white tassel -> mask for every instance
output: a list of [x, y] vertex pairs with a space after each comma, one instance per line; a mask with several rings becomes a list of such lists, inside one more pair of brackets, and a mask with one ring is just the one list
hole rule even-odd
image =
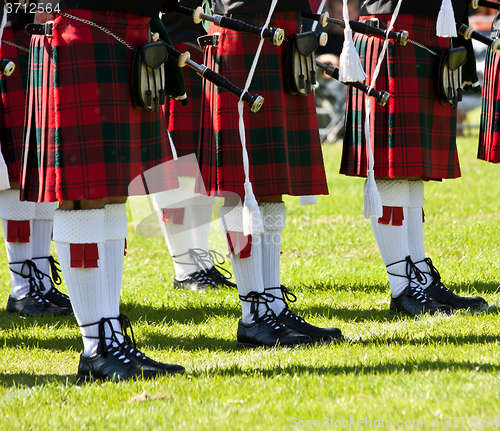
[[0, 190], [10, 189], [10, 185], [8, 173], [8, 169], [1, 151], [0, 152]]
[[314, 205], [318, 203], [317, 199], [315, 195], [308, 195], [304, 196], [300, 196], [299, 198], [299, 202], [301, 206], [310, 205]]
[[344, 82], [365, 81], [366, 75], [362, 67], [360, 59], [353, 42], [352, 37], [352, 29], [344, 29], [344, 42], [342, 51], [339, 62], [339, 81]]
[[359, 55], [354, 45], [352, 37], [352, 31], [349, 22], [349, 13], [347, 4], [347, 0], [343, 0], [343, 17], [345, 25], [344, 34], [344, 40], [342, 52], [339, 61], [339, 81], [344, 82], [365, 81], [366, 75], [360, 61]]
[[243, 232], [245, 236], [262, 233], [264, 231], [262, 218], [258, 204], [254, 195], [251, 182], [245, 182], [244, 185], [245, 192], [245, 196], [243, 208]]
[[368, 219], [378, 218], [382, 217], [382, 204], [380, 194], [376, 185], [374, 174], [374, 170], [368, 170], [367, 177], [364, 187], [364, 217]]
[[439, 13], [437, 21], [436, 30], [437, 36], [442, 37], [457, 37], [456, 25], [455, 20], [454, 13], [452, 5], [451, 0], [443, 0]]

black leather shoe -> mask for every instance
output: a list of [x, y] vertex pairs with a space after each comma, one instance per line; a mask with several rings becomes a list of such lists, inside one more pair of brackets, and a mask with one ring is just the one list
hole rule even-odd
[[[179, 365], [169, 364], [158, 362], [148, 357], [136, 347], [135, 339], [133, 335], [132, 327], [129, 318], [120, 313], [118, 319], [122, 328], [123, 338], [124, 336], [123, 348], [127, 351], [127, 355], [147, 367], [159, 368], [169, 374], [184, 373], [185, 369]], [[130, 335], [129, 337], [127, 329], [130, 329]]]
[[321, 328], [310, 324], [300, 317], [295, 314], [286, 307], [277, 317], [277, 320], [296, 332], [307, 335], [314, 341], [329, 341], [342, 338], [342, 334], [339, 328]]
[[50, 290], [46, 293], [43, 295], [45, 299], [56, 305], [61, 307], [68, 308], [72, 311], [72, 307], [69, 296], [68, 296], [57, 290], [53, 285]]
[[264, 315], [256, 319], [256, 321], [250, 324], [246, 324], [241, 319], [238, 324], [237, 337], [237, 344], [240, 346], [255, 348], [255, 347], [264, 346], [270, 347], [275, 346], [290, 346], [300, 344], [304, 344], [312, 342], [312, 338], [307, 335], [296, 332], [277, 321], [273, 311], [267, 310]]
[[395, 298], [391, 297], [390, 310], [400, 312], [414, 316], [426, 313], [432, 314], [439, 312], [447, 314], [451, 314], [453, 310], [450, 306], [439, 303], [426, 294], [420, 285], [414, 286], [410, 285], [401, 296]]
[[488, 308], [488, 303], [481, 297], [461, 297], [455, 294], [448, 289], [439, 281], [434, 281], [429, 287], [424, 290], [426, 294], [442, 304], [448, 305], [456, 309], [465, 309], [484, 310]]
[[7, 311], [11, 313], [16, 313], [22, 316], [35, 317], [39, 317], [47, 315], [68, 315], [72, 314], [72, 308], [61, 307], [52, 303], [43, 297], [36, 291], [29, 293], [23, 297], [18, 299], [9, 296], [7, 306]]
[[219, 286], [229, 287], [232, 288], [236, 288], [237, 286], [236, 284], [229, 281], [228, 277], [225, 276], [225, 275], [218, 271], [218, 269], [214, 266], [213, 266], [205, 272], [207, 272], [207, 273], [214, 282]]
[[184, 280], [178, 280], [174, 277], [173, 284], [174, 288], [181, 289], [186, 289], [194, 291], [203, 291], [209, 289], [216, 289], [217, 285], [215, 281], [213, 281], [211, 277], [207, 276], [206, 272], [204, 270], [200, 270], [187, 276]]
[[166, 371], [159, 368], [142, 364], [138, 361], [130, 357], [127, 351], [126, 352], [121, 345], [117, 347], [109, 346], [106, 356], [99, 354], [91, 357], [87, 357], [82, 354], [80, 358], [77, 375], [77, 379], [86, 381], [99, 380], [110, 380], [115, 381], [131, 379], [150, 378], [166, 374]]

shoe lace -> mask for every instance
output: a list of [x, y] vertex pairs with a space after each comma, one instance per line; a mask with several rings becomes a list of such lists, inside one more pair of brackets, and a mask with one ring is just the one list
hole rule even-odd
[[432, 278], [433, 281], [435, 286], [444, 291], [449, 292], [449, 288], [448, 290], [445, 285], [441, 282], [441, 277], [439, 272], [435, 266], [433, 264], [431, 258], [425, 258], [422, 262], [426, 263], [429, 269], [429, 273]]
[[[208, 271], [215, 267], [219, 276], [228, 280], [233, 277], [232, 276], [231, 272], [226, 269], [222, 266], [225, 261], [223, 255], [213, 250], [209, 250], [207, 251], [200, 248], [188, 249], [188, 252], [178, 255], [172, 257], [173, 261], [179, 264], [191, 265], [195, 265], [198, 270], [208, 273], [208, 277], [212, 278]], [[193, 262], [181, 262], [175, 259], [187, 255]]]
[[416, 299], [421, 303], [423, 304], [432, 300], [432, 298], [427, 295], [421, 286], [417, 285], [415, 286], [410, 286], [410, 296], [414, 297]]
[[275, 330], [281, 329], [285, 327], [285, 325], [277, 320], [275, 313], [272, 310], [268, 309], [265, 314], [260, 319]]
[[[135, 339], [130, 321], [128, 317], [122, 314], [120, 314], [118, 318], [120, 322], [122, 328], [124, 340], [124, 348], [126, 348], [131, 355], [139, 358], [146, 359], [146, 355], [137, 348]], [[130, 329], [130, 337], [128, 334], [127, 329]]]
[[49, 301], [45, 299], [42, 293], [45, 289], [42, 281], [46, 274], [39, 270], [36, 265], [30, 258], [22, 262], [10, 262], [10, 265], [18, 264], [22, 266], [19, 272], [16, 271], [10, 267], [11, 271], [25, 279], [28, 279], [29, 284], [30, 288], [30, 296], [34, 298], [37, 302], [42, 303], [48, 303]]
[[[407, 289], [409, 290], [409, 294], [422, 302], [427, 302], [433, 299], [427, 295], [424, 290], [421, 286], [427, 284], [427, 278], [426, 273], [422, 272], [418, 267], [415, 262], [414, 263], [409, 255], [403, 260], [399, 261], [390, 264], [385, 267], [388, 268], [393, 265], [401, 263], [406, 262], [406, 274], [404, 275], [397, 274], [387, 271], [388, 274], [393, 276], [406, 278], [408, 280], [408, 284]], [[423, 298], [425, 295], [425, 301]]]
[[[42, 259], [48, 259], [49, 263], [50, 272], [51, 278], [52, 283], [56, 285], [61, 285], [62, 281], [62, 279], [59, 274], [62, 272], [60, 266], [59, 262], [52, 256], [47, 256], [45, 257], [39, 257], [33, 258], [33, 260]], [[43, 275], [49, 277], [48, 273]]]
[[276, 297], [269, 293], [263, 292], [251, 291], [245, 295], [239, 295], [240, 300], [246, 302], [250, 302], [250, 312], [253, 316], [253, 320], [254, 322], [258, 320], [258, 313], [260, 304], [265, 305], [267, 310], [264, 314], [265, 316], [268, 312], [275, 313], [269, 308], [269, 303], [274, 301]]
[[197, 283], [205, 285], [209, 285], [214, 288], [218, 287], [214, 280], [210, 277], [208, 275], [205, 271], [201, 271], [201, 270], [189, 275], [192, 279], [194, 279]]
[[292, 303], [297, 301], [297, 296], [286, 287], [283, 284], [278, 287], [265, 288], [264, 291], [277, 290], [281, 290], [282, 296], [281, 298], [270, 293], [267, 294], [270, 295], [275, 299], [272, 300], [278, 300], [284, 302], [285, 307], [284, 308], [284, 313], [286, 316], [296, 320], [301, 323], [305, 323], [304, 319], [294, 313], [289, 309], [287, 301]]
[[[120, 316], [117, 318], [103, 318], [98, 322], [88, 324], [80, 325], [80, 328], [98, 325], [98, 336], [96, 337], [84, 335], [85, 338], [90, 339], [95, 339], [99, 340], [97, 353], [105, 358], [111, 355], [115, 356], [119, 360], [126, 364], [130, 362], [135, 353], [131, 350], [131, 346], [127, 345], [127, 340], [123, 334], [115, 330], [112, 324], [112, 320], [117, 320], [121, 323]], [[110, 330], [110, 336], [106, 338], [106, 329]], [[123, 336], [123, 342], [119, 339], [118, 335]]]
[[288, 317], [294, 319], [299, 322], [302, 323], [306, 323], [304, 319], [294, 313], [287, 307], [286, 307], [284, 311], [284, 314]]

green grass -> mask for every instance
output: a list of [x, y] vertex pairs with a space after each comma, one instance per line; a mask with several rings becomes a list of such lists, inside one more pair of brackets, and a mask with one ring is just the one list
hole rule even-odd
[[[331, 195], [319, 198], [319, 205], [300, 208], [297, 198], [287, 198], [288, 218], [283, 240], [282, 282], [297, 294], [298, 301], [291, 307], [313, 324], [340, 327], [346, 337], [343, 343], [304, 348], [243, 350], [236, 348], [236, 326], [241, 312], [236, 290], [211, 291], [204, 294], [176, 291], [170, 286], [174, 271], [163, 238], [141, 238], [134, 233], [131, 218], [122, 294], [122, 311], [131, 318], [139, 347], [155, 359], [185, 365], [186, 375], [149, 381], [76, 385], [75, 375], [82, 343], [74, 317], [25, 319], [0, 311], [0, 430], [193, 430], [269, 430], [305, 428], [309, 425], [335, 425], [335, 420], [367, 418], [374, 426], [402, 420], [418, 429], [430, 429], [429, 420], [438, 420], [438, 428], [463, 429], [468, 417], [498, 419], [487, 428], [500, 427], [500, 388], [499, 301], [500, 263], [499, 167], [476, 160], [477, 135], [458, 139], [463, 178], [426, 185], [426, 250], [449, 287], [462, 294], [482, 294], [491, 305], [487, 312], [480, 314], [462, 312], [449, 316], [402, 317], [388, 312], [390, 294], [385, 271], [368, 221], [362, 217], [362, 180], [339, 176], [340, 146], [324, 146]], [[0, 249], [0, 303], [6, 304], [10, 290], [9, 273], [3, 245]], [[215, 219], [210, 241], [215, 249], [224, 251], [224, 241]], [[445, 426], [449, 417], [460, 417], [455, 426]]]

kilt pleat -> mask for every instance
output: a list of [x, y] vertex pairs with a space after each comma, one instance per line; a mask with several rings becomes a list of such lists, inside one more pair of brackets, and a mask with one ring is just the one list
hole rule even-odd
[[25, 48], [29, 49], [29, 36], [24, 29], [24, 25], [17, 25], [12, 27], [5, 27], [3, 35], [3, 42], [0, 48], [0, 58], [8, 59], [14, 62], [16, 67], [11, 77], [0, 74], [0, 133], [1, 151], [7, 165], [10, 182], [20, 182], [22, 158], [24, 122], [28, 57], [28, 53], [18, 48], [7, 44], [6, 41]]
[[[370, 136], [375, 162], [375, 177], [400, 177], [419, 176], [426, 180], [437, 180], [460, 177], [460, 172], [456, 142], [456, 111], [449, 106], [440, 104], [437, 94], [437, 78], [439, 58], [423, 49], [410, 43], [403, 47], [394, 43], [390, 43], [374, 88], [389, 91], [391, 96], [386, 106], [381, 108], [372, 98], [370, 120]], [[368, 166], [368, 157], [364, 131], [365, 113], [365, 94], [349, 86], [347, 97], [347, 108], [342, 159], [340, 173], [348, 175], [366, 177]], [[408, 30], [411, 38], [437, 52], [441, 52], [448, 48], [448, 40], [435, 36], [435, 21], [422, 17], [407, 15], [399, 15], [394, 30]], [[369, 85], [376, 67], [377, 61], [383, 45], [383, 39], [356, 34], [354, 40], [367, 76], [365, 83]], [[377, 15], [381, 21], [390, 21], [391, 15]]]
[[[324, 168], [314, 98], [313, 94], [306, 97], [289, 94], [284, 87], [283, 74], [283, 62], [287, 44], [277, 47], [266, 41], [263, 46], [253, 80], [249, 90], [251, 94], [259, 94], [266, 100], [258, 113], [252, 113], [245, 104], [244, 115], [246, 142], [250, 164], [250, 179], [256, 196], [287, 194], [292, 195], [319, 195], [328, 193]], [[212, 83], [204, 82], [204, 97], [202, 101], [202, 115], [199, 157], [200, 168], [206, 190], [212, 195], [244, 194], [244, 177], [242, 149], [238, 129], [238, 97], [224, 90], [218, 90]], [[243, 88], [260, 40], [257, 36], [216, 28], [212, 25], [208, 33], [219, 32], [219, 47], [205, 47], [204, 61], [207, 66], [224, 76], [237, 87]], [[276, 19], [271, 21], [271, 25], [284, 29], [286, 36], [298, 32], [300, 23], [299, 14], [284, 12], [275, 13]], [[256, 15], [252, 17], [265, 21], [266, 16]]]
[[[202, 78], [191, 68], [186, 66], [182, 69], [185, 82], [185, 87], [189, 102], [188, 106], [183, 106], [180, 102], [172, 99], [162, 108], [165, 114], [167, 127], [173, 141], [177, 154], [180, 158], [192, 154], [197, 156], [199, 144], [202, 88]], [[176, 164], [178, 174], [182, 176], [195, 176], [198, 169], [197, 164], [193, 164], [191, 158], [179, 159]], [[202, 51], [185, 44], [180, 43], [173, 46], [180, 52], [188, 51], [190, 54], [190, 59], [198, 64], [203, 63], [203, 55]]]
[[[73, 19], [58, 15], [54, 21], [52, 37], [32, 36], [31, 57], [26, 124], [26, 144], [23, 167], [22, 199], [34, 201], [51, 201], [97, 199], [112, 196], [125, 196], [145, 193], [144, 186], [133, 179], [147, 178], [146, 191], [151, 193], [178, 187], [175, 169], [169, 162], [172, 158], [163, 112], [150, 112], [134, 108], [130, 98], [130, 73], [133, 51], [101, 30]], [[101, 25], [133, 46], [146, 43], [148, 35], [148, 18], [118, 13], [74, 9], [65, 12]]]
[[478, 152], [478, 158], [487, 162], [500, 163], [500, 84], [498, 79], [500, 68], [500, 55], [492, 52], [488, 47], [485, 62], [485, 69], [483, 78], [482, 97], [482, 103]]

